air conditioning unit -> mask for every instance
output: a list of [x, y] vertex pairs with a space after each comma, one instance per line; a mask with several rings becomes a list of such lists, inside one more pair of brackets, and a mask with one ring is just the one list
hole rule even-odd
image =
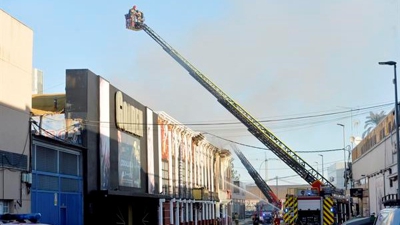
[[30, 173], [22, 173], [21, 176], [21, 180], [22, 182], [32, 184], [32, 174]]

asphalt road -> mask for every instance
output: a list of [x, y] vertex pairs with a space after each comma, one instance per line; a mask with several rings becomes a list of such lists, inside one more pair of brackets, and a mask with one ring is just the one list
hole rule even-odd
[[252, 225], [252, 221], [251, 218], [246, 218], [248, 219], [241, 220], [239, 223], [239, 225]]
[[[240, 220], [239, 225], [252, 225], [252, 221], [251, 218], [247, 218], [249, 219]], [[261, 223], [259, 224], [261, 225]]]

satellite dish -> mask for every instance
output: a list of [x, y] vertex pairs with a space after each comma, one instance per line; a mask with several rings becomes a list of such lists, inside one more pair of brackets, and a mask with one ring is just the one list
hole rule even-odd
[[358, 145], [362, 140], [362, 138], [360, 137], [351, 136], [350, 138], [350, 142], [356, 144], [354, 145]]
[[357, 146], [362, 140], [362, 138], [360, 137], [355, 137], [355, 140], [354, 142]]

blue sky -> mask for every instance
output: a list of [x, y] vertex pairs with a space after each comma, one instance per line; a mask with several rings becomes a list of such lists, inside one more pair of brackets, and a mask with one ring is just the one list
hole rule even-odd
[[[87, 68], [107, 79], [114, 85], [140, 102], [156, 111], [164, 111], [182, 123], [206, 123], [212, 125], [190, 126], [193, 130], [209, 132], [231, 140], [259, 147], [265, 147], [239, 124], [227, 125], [215, 125], [219, 122], [237, 122], [235, 118], [227, 111], [199, 84], [154, 41], [144, 32], [135, 32], [125, 29], [124, 15], [134, 4], [145, 13], [146, 23], [150, 27], [252, 115], [261, 120], [267, 120], [355, 110], [344, 114], [306, 119], [270, 122], [263, 124], [295, 151], [335, 149], [343, 147], [342, 128], [337, 123], [345, 124], [346, 145], [351, 135], [360, 136], [364, 128], [364, 121], [369, 111], [392, 110], [391, 106], [361, 110], [356, 109], [394, 102], [393, 68], [378, 66], [378, 61], [392, 60], [399, 61], [399, 2], [394, 0], [278, 1], [257, 0], [251, 1], [228, 0], [216, 1], [159, 1], [139, 0], [135, 2], [127, 1], [43, 1], [4, 0], [0, 2], [0, 8], [30, 27], [34, 32], [33, 66], [44, 71], [46, 93], [64, 92], [66, 69]], [[256, 169], [263, 165], [264, 158], [277, 158], [270, 152], [246, 147], [240, 147]], [[270, 160], [268, 177], [282, 177], [294, 175], [293, 171], [281, 162]], [[325, 168], [333, 163], [343, 161], [343, 151], [323, 152]], [[321, 167], [320, 153], [299, 153], [309, 164]], [[252, 181], [239, 160], [235, 160], [235, 166], [244, 181]], [[281, 184], [294, 184], [305, 183], [299, 176], [280, 180]], [[209, 137], [217, 145], [226, 146], [226, 142]]]

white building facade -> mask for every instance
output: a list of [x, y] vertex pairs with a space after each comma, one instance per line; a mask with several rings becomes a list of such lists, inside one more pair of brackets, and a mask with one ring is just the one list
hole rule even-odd
[[43, 94], [43, 71], [40, 70], [36, 68], [33, 68], [32, 73], [32, 94]]
[[0, 151], [1, 155], [0, 166], [0, 214], [7, 213], [29, 213], [31, 208], [30, 195], [30, 189], [31, 180], [29, 163], [30, 145], [30, 116], [31, 106], [32, 74], [33, 36], [33, 31], [28, 27], [4, 11], [0, 9]]
[[354, 202], [359, 204], [360, 214], [367, 216], [373, 213], [377, 213], [383, 208], [382, 199], [385, 195], [396, 194], [398, 189], [397, 160], [396, 142], [394, 117], [393, 112], [391, 112], [352, 150], [353, 168], [353, 174], [354, 188], [361, 188], [363, 191], [363, 197], [354, 199]]
[[211, 223], [221, 218], [222, 224], [229, 225], [231, 220], [231, 187], [229, 184], [231, 181], [231, 153], [227, 150], [222, 150], [214, 146], [209, 142], [200, 134], [188, 128], [164, 112], [158, 112], [159, 138], [160, 160], [159, 165], [161, 177], [159, 177], [161, 186], [159, 191], [172, 197], [172, 200], [163, 199], [164, 212], [170, 214], [161, 216], [164, 221], [168, 219], [170, 224], [194, 223]]
[[344, 170], [345, 172], [344, 162], [338, 162], [331, 165], [327, 168], [327, 172], [329, 181], [336, 187], [337, 187], [341, 189], [345, 189], [344, 182]]

